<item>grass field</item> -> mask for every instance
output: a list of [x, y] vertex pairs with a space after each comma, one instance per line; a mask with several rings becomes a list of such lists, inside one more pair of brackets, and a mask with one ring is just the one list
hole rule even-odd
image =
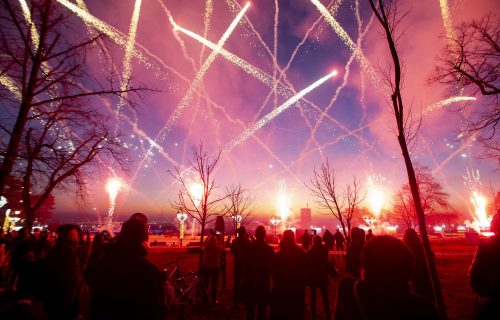
[[[476, 247], [466, 243], [464, 238], [432, 239], [432, 247], [436, 255], [437, 265], [443, 289], [445, 301], [450, 319], [471, 319], [475, 296], [468, 283], [468, 270]], [[182, 311], [182, 315], [189, 319], [242, 319], [245, 314], [242, 308], [233, 308], [232, 303], [232, 285], [233, 269], [232, 256], [228, 253], [227, 278], [227, 284], [225, 289], [221, 288], [221, 283], [219, 279], [218, 304], [211, 308], [200, 309], [190, 308]], [[162, 269], [165, 263], [181, 259], [178, 263], [184, 272], [197, 269], [198, 254], [189, 254], [183, 251], [164, 248], [150, 250], [149, 258]], [[336, 291], [339, 278], [331, 279], [329, 289], [332, 308], [336, 297]], [[340, 272], [341, 276], [345, 274], [343, 256], [335, 256], [336, 265]], [[309, 294], [307, 291], [306, 302], [306, 319], [310, 319]], [[324, 318], [322, 303], [320, 298], [318, 304], [318, 311], [320, 319]], [[169, 318], [175, 319], [180, 316], [176, 314]]]

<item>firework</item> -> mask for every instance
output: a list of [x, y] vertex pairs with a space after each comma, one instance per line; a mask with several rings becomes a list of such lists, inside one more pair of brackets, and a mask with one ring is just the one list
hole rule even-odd
[[116, 201], [118, 193], [127, 187], [124, 181], [117, 177], [113, 177], [113, 178], [108, 179], [106, 186], [106, 191], [108, 192], [110, 205], [109, 204], [108, 217], [108, 223], [111, 223], [112, 221], [116, 205]]
[[479, 170], [471, 170], [467, 169], [466, 173], [463, 177], [465, 186], [470, 190], [471, 194], [470, 200], [472, 205], [473, 213], [473, 221], [472, 226], [475, 230], [479, 232], [484, 231], [490, 226], [491, 217], [488, 217], [487, 210], [487, 201], [481, 192], [482, 185]]

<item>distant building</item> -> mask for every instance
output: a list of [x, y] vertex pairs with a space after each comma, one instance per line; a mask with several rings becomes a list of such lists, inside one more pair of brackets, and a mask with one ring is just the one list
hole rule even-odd
[[309, 208], [301, 208], [300, 211], [300, 226], [304, 229], [310, 229], [312, 223], [311, 214], [311, 209]]

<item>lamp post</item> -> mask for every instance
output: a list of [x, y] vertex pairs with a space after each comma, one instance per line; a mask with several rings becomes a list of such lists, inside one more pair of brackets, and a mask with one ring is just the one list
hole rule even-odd
[[276, 238], [277, 232], [277, 224], [278, 226], [281, 222], [281, 218], [275, 215], [276, 216], [273, 216], [270, 220], [271, 223], [274, 227], [274, 235]]
[[373, 216], [372, 216], [367, 215], [363, 216], [363, 218], [367, 224], [368, 224], [369, 228], [373, 230], [373, 226], [377, 219]]
[[177, 214], [177, 218], [179, 221], [180, 226], [179, 227], [179, 234], [180, 244], [182, 247], [182, 243], [184, 236], [184, 223], [187, 219], [187, 214], [185, 213], [178, 212]]
[[236, 227], [235, 230], [235, 235], [237, 231], [240, 227], [242, 219], [242, 216], [240, 215], [241, 214], [235, 213], [232, 217], [235, 222]]

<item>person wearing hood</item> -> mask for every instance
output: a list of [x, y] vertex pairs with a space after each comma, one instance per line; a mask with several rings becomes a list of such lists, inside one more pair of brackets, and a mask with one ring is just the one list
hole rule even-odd
[[100, 259], [88, 265], [84, 271], [85, 280], [90, 285], [91, 298], [90, 319], [94, 320], [107, 319], [135, 319], [162, 320], [166, 318], [165, 290], [166, 275], [147, 259], [147, 251], [143, 244], [147, 238], [147, 225], [139, 219], [129, 219], [124, 223], [115, 243], [111, 245], [108, 252]]

